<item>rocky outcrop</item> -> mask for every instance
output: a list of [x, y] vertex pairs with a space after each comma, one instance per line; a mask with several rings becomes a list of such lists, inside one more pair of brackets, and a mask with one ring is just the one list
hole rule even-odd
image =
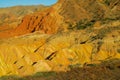
[[20, 22], [24, 16], [32, 13], [36, 12], [40, 11], [39, 12], [46, 8], [47, 8], [47, 6], [39, 5], [35, 6], [17, 6], [5, 8], [0, 8], [0, 27], [2, 28], [2, 26], [7, 26], [5, 27], [7, 27], [6, 29], [3, 27], [3, 30], [1, 29], [0, 30], [1, 31], [5, 30], [12, 28], [14, 28], [18, 26], [19, 23], [20, 25]]
[[[56, 33], [59, 29], [60, 31], [62, 27], [61, 26], [63, 25], [61, 25], [63, 22], [63, 17], [59, 15], [60, 9], [59, 11], [60, 5], [61, 4], [57, 4], [48, 9], [43, 11], [44, 12], [36, 12], [36, 13], [25, 16], [21, 22], [21, 24], [16, 28], [10, 31], [9, 30], [5, 32], [1, 33], [0, 34], [1, 37], [8, 37], [22, 35], [28, 33], [32, 33], [36, 31], [41, 31], [43, 33]], [[5, 36], [2, 36], [3, 35]]]
[[117, 1], [115, 0], [107, 1], [109, 0], [92, 0], [88, 1], [80, 0], [59, 0], [56, 4], [52, 6], [48, 9], [43, 11], [44, 12], [39, 12], [29, 15], [25, 16], [21, 22], [21, 23], [17, 28], [10, 31], [9, 30], [4, 33], [5, 32], [0, 33], [0, 37], [4, 34], [2, 33], [7, 34], [2, 37], [5, 37], [16, 36], [25, 34], [30, 33], [32, 33], [36, 31], [41, 31], [41, 32], [49, 34], [58, 32], [63, 31], [67, 31], [72, 24], [74, 29], [78, 29], [75, 25], [79, 23], [80, 24], [78, 25], [83, 24], [83, 26], [87, 26], [84, 24], [93, 23], [94, 23], [98, 21], [102, 21], [108, 19], [119, 19], [120, 15], [119, 13], [120, 1], [118, 0]]
[[[110, 2], [106, 2], [106, 0], [90, 0], [86, 1], [82, 0], [59, 0], [58, 3], [57, 3], [48, 9], [44, 10], [43, 12], [39, 12], [25, 16], [18, 27], [10, 31], [9, 30], [5, 32], [0, 33], [0, 37], [8, 37], [15, 36], [12, 38], [4, 39], [0, 39], [0, 75], [18, 75], [23, 76], [30, 75], [37, 72], [52, 71], [65, 71], [70, 69], [70, 67], [76, 66], [80, 67], [85, 66], [90, 64], [91, 65], [101, 63], [102, 61], [111, 59], [116, 58], [120, 59], [120, 33], [119, 6], [119, 0], [110, 0]], [[111, 6], [114, 5], [113, 7]], [[27, 35], [22, 35], [25, 34]]]
[[80, 67], [91, 64], [97, 64], [102, 62], [102, 61], [116, 58], [120, 59], [120, 28], [117, 26], [120, 26], [120, 22], [118, 21], [115, 21], [102, 25], [98, 28], [90, 28], [85, 30], [81, 30], [61, 33], [62, 32], [60, 32], [56, 34], [42, 34], [39, 32], [37, 32], [18, 37], [6, 39], [1, 39], [0, 42], [0, 65], [1, 63], [0, 70], [0, 75], [17, 75], [24, 76], [33, 74], [37, 72], [56, 71], [64, 71], [68, 70], [72, 67], [76, 66]]
[[21, 23], [18, 27], [19, 28], [16, 28], [15, 32], [16, 34], [19, 30], [20, 32], [19, 31], [20, 36], [22, 34], [28, 33], [32, 33], [36, 31], [40, 31], [46, 33], [53, 33], [57, 32], [58, 28], [60, 28], [60, 24], [62, 24], [62, 17], [58, 14], [59, 10], [58, 8], [60, 7], [56, 6], [54, 7], [53, 7], [49, 9], [48, 9], [45, 11], [41, 13], [37, 13], [33, 15], [29, 15], [24, 17]]

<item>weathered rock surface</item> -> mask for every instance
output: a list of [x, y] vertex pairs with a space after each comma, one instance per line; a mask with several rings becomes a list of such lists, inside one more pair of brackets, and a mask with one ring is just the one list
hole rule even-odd
[[[111, 1], [105, 0], [92, 0], [88, 1], [80, 0], [59, 0], [57, 3], [46, 10], [45, 10], [42, 12], [40, 12], [25, 16], [21, 22], [21, 24], [15, 29], [0, 33], [0, 37], [9, 37], [21, 35], [34, 32], [37, 31], [42, 31], [44, 33], [49, 33], [47, 34], [55, 33], [59, 31], [67, 31], [71, 25], [75, 25], [79, 23], [80, 24], [85, 25], [83, 24], [93, 23], [98, 21], [102, 21], [108, 19], [114, 20], [115, 19], [119, 19], [120, 17], [120, 1], [118, 0], [109, 0]], [[74, 28], [76, 28], [76, 26], [71, 26]]]
[[47, 8], [47, 6], [39, 5], [35, 6], [17, 6], [5, 8], [0, 8], [0, 32], [1, 32], [12, 29], [16, 28], [21, 22], [22, 18], [26, 15], [31, 14], [35, 12], [39, 12]]
[[[65, 71], [69, 69], [69, 67], [73, 66], [77, 66], [81, 67], [86, 65], [87, 64], [95, 64], [99, 63], [104, 60], [107, 60], [115, 58], [120, 58], [120, 18], [119, 20], [120, 14], [119, 8], [120, 6], [120, 1], [118, 0], [110, 0], [110, 2], [106, 4], [106, 0], [90, 0], [86, 1], [82, 0], [59, 0], [58, 3], [57, 3], [50, 8], [39, 13], [39, 12], [25, 16], [22, 21], [20, 25], [17, 28], [10, 31], [9, 30], [5, 32], [0, 33], [0, 38], [11, 37], [13, 38], [4, 39], [0, 39], [0, 75], [14, 75], [14, 74], [22, 76], [30, 75], [37, 72], [42, 71], [40, 72], [49, 71]], [[18, 35], [22, 35], [22, 36], [18, 36]]]
[[6, 75], [15, 74], [23, 76], [28, 75], [41, 71], [41, 72], [48, 71], [65, 71], [69, 69], [69, 66], [74, 66], [74, 65], [78, 66], [82, 66], [81, 67], [87, 64], [95, 64], [99, 63], [104, 60], [107, 60], [116, 58], [120, 58], [120, 32], [120, 22], [118, 21], [112, 21], [111, 24], [105, 24], [100, 27], [102, 28], [94, 28], [96, 29], [91, 28], [84, 30], [79, 30], [61, 33], [58, 33], [50, 35], [46, 34], [42, 34], [39, 32], [37, 32], [18, 37], [6, 39], [1, 39], [0, 42], [0, 75]]

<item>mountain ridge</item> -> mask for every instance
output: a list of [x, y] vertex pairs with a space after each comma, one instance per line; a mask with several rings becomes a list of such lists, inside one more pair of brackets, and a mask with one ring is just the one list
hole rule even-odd
[[57, 3], [41, 12], [38, 12], [31, 14], [25, 16], [18, 27], [10, 31], [10, 30], [3, 32], [0, 33], [1, 40], [0, 38], [0, 74], [1, 76], [6, 75], [14, 75], [24, 76], [31, 75], [37, 72], [42, 72], [57, 71], [55, 72], [63, 71], [65, 72], [70, 70], [71, 67], [83, 67], [87, 65], [91, 65], [93, 66], [103, 62], [104, 61], [108, 61], [111, 59], [120, 59], [120, 7], [120, 1], [118, 0], [86, 0], [88, 1], [82, 0], [59, 0]]
[[[44, 33], [49, 33], [47, 34], [55, 33], [59, 31], [64, 31], [68, 30], [69, 26], [72, 25], [76, 25], [78, 23], [86, 24], [87, 23], [99, 21], [106, 19], [116, 19], [120, 17], [119, 12], [120, 12], [119, 10], [118, 12], [119, 8], [120, 1], [118, 0], [117, 1], [113, 0], [109, 1], [109, 6], [106, 2], [106, 0], [92, 0], [85, 2], [87, 1], [71, 0], [59, 0], [57, 3], [46, 10], [42, 12], [38, 13], [40, 12], [24, 17], [21, 23], [17, 28], [12, 31], [14, 32], [7, 30], [10, 34], [7, 36], [15, 36], [22, 35], [27, 33], [31, 33], [39, 30], [43, 32]], [[28, 26], [29, 28], [29, 29], [27, 28]], [[63, 26], [65, 27], [60, 27]], [[92, 7], [91, 5], [92, 3]], [[89, 10], [88, 8], [89, 6]], [[48, 22], [47, 20], [48, 18]], [[37, 18], [34, 18], [35, 17]], [[13, 33], [15, 34], [12, 34]]]

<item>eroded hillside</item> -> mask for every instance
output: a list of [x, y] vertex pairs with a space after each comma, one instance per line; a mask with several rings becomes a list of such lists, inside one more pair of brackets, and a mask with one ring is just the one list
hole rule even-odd
[[[0, 33], [0, 37], [9, 37], [21, 35], [34, 32], [36, 31], [40, 31], [44, 33], [49, 33], [47, 34], [55, 33], [59, 31], [65, 31], [69, 30], [69, 27], [73, 29], [78, 29], [75, 25], [79, 24], [86, 27], [90, 25], [92, 25], [88, 23], [92, 23], [92, 24], [98, 21], [101, 21], [109, 19], [110, 20], [118, 20], [120, 17], [120, 9], [119, 11], [120, 5], [120, 1], [118, 0], [109, 0], [111, 1], [105, 0], [92, 0], [88, 1], [74, 0], [59, 0], [57, 3], [46, 10], [42, 11], [44, 12], [39, 12], [34, 14], [25, 16], [22, 21], [20, 25], [15, 29], [9, 31], [9, 30], [5, 32]], [[85, 25], [88, 24], [87, 26]], [[3, 35], [5, 36], [2, 36]]]
[[39, 12], [46, 8], [47, 8], [47, 6], [39, 5], [37, 6], [19, 6], [4, 8], [0, 8], [0, 32], [3, 31], [4, 31], [15, 28], [21, 23], [22, 18], [26, 15], [31, 14], [35, 12]]
[[[21, 23], [17, 28], [10, 31], [1, 32], [0, 35], [1, 38], [0, 43], [0, 75], [17, 75], [24, 76], [33, 74], [37, 72], [54, 71], [58, 72], [61, 71], [66, 71], [75, 66], [82, 67], [88, 65], [98, 64], [106, 60], [114, 59], [116, 58], [120, 59], [120, 11], [119, 9], [120, 5], [120, 1], [118, 0], [86, 0], [88, 1], [80, 0], [59, 0], [56, 4], [47, 9], [42, 12], [37, 12], [33, 14], [28, 15], [24, 17]], [[8, 39], [3, 39], [7, 37]]]
[[120, 26], [120, 21], [118, 20], [116, 21], [111, 21], [110, 24], [105, 24], [98, 27], [100, 28], [95, 28], [98, 26], [88, 28], [85, 30], [78, 30], [67, 32], [60, 32], [52, 35], [46, 34], [42, 34], [39, 32], [37, 32], [30, 34], [18, 37], [7, 39], [1, 39], [0, 44], [0, 65], [1, 63], [0, 70], [0, 75], [5, 75], [16, 74], [24, 76], [25, 75], [29, 75], [35, 73], [39, 71], [65, 71], [69, 69], [69, 66], [72, 66], [77, 65], [82, 67], [83, 66], [87, 64], [95, 64], [99, 63], [104, 60], [107, 60], [116, 58], [120, 58]]

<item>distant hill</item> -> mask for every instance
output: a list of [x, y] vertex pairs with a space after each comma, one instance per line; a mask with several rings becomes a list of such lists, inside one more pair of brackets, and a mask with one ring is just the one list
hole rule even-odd
[[37, 5], [35, 6], [17, 6], [4, 8], [0, 8], [0, 31], [2, 31], [17, 27], [18, 25], [18, 23], [19, 25], [22, 19], [25, 15], [40, 11], [41, 11], [46, 8], [47, 8], [47, 6], [41, 5]]

